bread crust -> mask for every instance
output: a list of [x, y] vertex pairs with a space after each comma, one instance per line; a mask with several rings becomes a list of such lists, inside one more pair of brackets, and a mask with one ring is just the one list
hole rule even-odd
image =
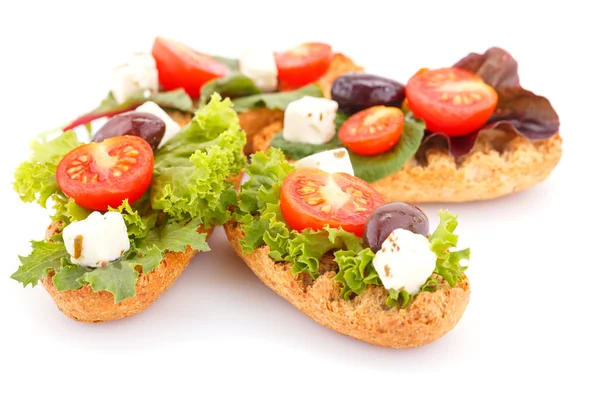
[[340, 297], [340, 284], [333, 280], [335, 273], [330, 271], [323, 274], [312, 283], [307, 285], [300, 274], [293, 276], [290, 271], [291, 263], [276, 262], [268, 256], [269, 246], [263, 246], [244, 256], [239, 242], [245, 236], [238, 223], [230, 222], [224, 226], [227, 236], [236, 252], [246, 263], [260, 280], [297, 308], [320, 324], [337, 332], [374, 345], [399, 349], [417, 347], [430, 343], [444, 335], [454, 328], [464, 313], [470, 298], [470, 286], [467, 277], [454, 288], [445, 285], [432, 293], [424, 292], [418, 295], [408, 309], [390, 308], [384, 305], [388, 294], [383, 287], [369, 286], [363, 294], [350, 300], [345, 300]]
[[[58, 291], [52, 280], [55, 271], [50, 271], [49, 275], [41, 279], [43, 286], [54, 300], [58, 308], [71, 319], [82, 322], [97, 323], [127, 318], [143, 311], [158, 299], [178, 278], [193, 258], [197, 251], [188, 246], [184, 252], [166, 252], [164, 257], [159, 266], [149, 273], [139, 273], [139, 277], [135, 287], [136, 295], [121, 302], [115, 304], [113, 294], [106, 291], [94, 292], [89, 284], [75, 290]], [[60, 223], [54, 223], [47, 228], [46, 239], [60, 231]], [[212, 232], [212, 228], [198, 231], [207, 233], [207, 239]]]
[[[399, 201], [414, 203], [448, 202], [453, 203], [493, 199], [524, 190], [545, 180], [558, 163], [562, 155], [562, 139], [559, 132], [545, 140], [533, 142], [517, 134], [494, 130], [490, 130], [480, 133], [472, 152], [465, 156], [457, 158], [449, 154], [447, 149], [440, 147], [429, 148], [409, 160], [403, 168], [387, 177], [371, 184], [383, 196], [386, 202]], [[278, 121], [264, 127], [253, 139], [253, 151], [266, 151], [272, 138], [283, 128], [283, 124]]]

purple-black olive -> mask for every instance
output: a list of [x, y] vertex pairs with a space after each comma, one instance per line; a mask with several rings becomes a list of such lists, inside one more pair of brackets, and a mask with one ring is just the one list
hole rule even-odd
[[366, 73], [350, 73], [339, 76], [333, 83], [331, 91], [332, 99], [338, 103], [340, 111], [345, 113], [352, 114], [367, 108], [378, 105], [383, 105], [401, 107], [405, 97], [405, 86], [394, 80]]
[[379, 251], [383, 243], [394, 230], [400, 228], [405, 229], [424, 236], [428, 236], [429, 232], [429, 223], [428, 218], [423, 211], [416, 206], [401, 202], [392, 202], [384, 205], [374, 210], [366, 223], [363, 238], [365, 245], [369, 247], [375, 252]]
[[142, 112], [129, 112], [117, 115], [108, 120], [106, 124], [99, 129], [94, 136], [93, 142], [101, 142], [106, 139], [112, 137], [128, 135], [137, 136], [145, 140], [149, 143], [153, 150], [156, 150], [162, 139], [165, 133], [166, 126], [163, 120], [153, 114]]

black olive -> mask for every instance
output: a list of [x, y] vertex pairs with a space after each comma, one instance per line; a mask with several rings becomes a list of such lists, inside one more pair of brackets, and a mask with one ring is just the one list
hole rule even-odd
[[366, 223], [363, 238], [365, 245], [369, 247], [375, 252], [379, 251], [383, 243], [394, 230], [400, 228], [405, 229], [417, 234], [428, 236], [429, 232], [429, 222], [427, 217], [423, 211], [416, 206], [401, 202], [392, 202], [384, 205], [373, 211]]
[[332, 99], [337, 102], [341, 112], [352, 114], [367, 108], [378, 105], [383, 105], [401, 107], [405, 97], [405, 86], [394, 80], [366, 73], [349, 73], [340, 76], [333, 82], [331, 91]]
[[101, 142], [106, 139], [112, 137], [128, 135], [137, 136], [145, 140], [149, 143], [153, 150], [156, 150], [162, 139], [165, 133], [166, 126], [163, 120], [153, 114], [142, 112], [127, 112], [113, 117], [95, 133], [93, 140], [95, 142]]

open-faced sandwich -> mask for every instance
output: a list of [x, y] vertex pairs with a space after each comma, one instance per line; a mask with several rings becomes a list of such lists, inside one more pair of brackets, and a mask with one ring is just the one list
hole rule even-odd
[[270, 146], [279, 148], [292, 163], [309, 157], [307, 162], [316, 163], [326, 156], [321, 152], [342, 147], [348, 150], [353, 170], [356, 176], [372, 184], [386, 201], [431, 202], [462, 202], [495, 198], [529, 188], [545, 179], [560, 160], [562, 139], [559, 133], [559, 118], [548, 100], [521, 87], [516, 62], [506, 51], [492, 47], [483, 54], [470, 54], [451, 67], [419, 70], [405, 85], [394, 80], [361, 72], [344, 74], [333, 82], [330, 99], [307, 96], [289, 103], [285, 111], [284, 121], [270, 124], [252, 136], [252, 151], [265, 150]]
[[[273, 124], [280, 126], [283, 120], [283, 111], [290, 102], [306, 96], [317, 97], [330, 96], [332, 83], [339, 75], [363, 70], [342, 53], [334, 53], [330, 45], [319, 43], [306, 43], [284, 52], [276, 52], [271, 49], [257, 47], [245, 49], [238, 59], [203, 54], [183, 44], [167, 38], [157, 37], [154, 42], [151, 53], [136, 53], [113, 70], [111, 92], [100, 106], [73, 121], [64, 129], [69, 129], [92, 122], [97, 119], [111, 116], [133, 109], [148, 100], [157, 104], [168, 111], [174, 119], [180, 122], [188, 122], [197, 106], [205, 104], [214, 91], [235, 100], [234, 108], [238, 112], [242, 128], [250, 138], [256, 133]], [[253, 149], [247, 145], [245, 151], [249, 154]]]
[[59, 309], [72, 319], [88, 322], [100, 322], [124, 318], [143, 311], [174, 283], [197, 251], [209, 251], [206, 239], [215, 225], [221, 225], [231, 218], [230, 206], [236, 203], [236, 186], [246, 161], [243, 151], [245, 136], [230, 100], [214, 94], [208, 104], [199, 110], [188, 124], [180, 128], [155, 102], [144, 103], [139, 109], [113, 117], [94, 134], [89, 143], [81, 142], [73, 129], [49, 138], [47, 134], [33, 142], [31, 158], [19, 166], [15, 174], [14, 188], [24, 202], [36, 201], [45, 208], [50, 198], [55, 210], [44, 240], [32, 242], [31, 255], [20, 258], [21, 265], [11, 277], [25, 285], [35, 285], [40, 281], [53, 298]]
[[255, 153], [247, 170], [250, 179], [241, 187], [238, 207], [234, 214], [235, 219], [225, 225], [227, 235], [237, 253], [263, 282], [317, 322], [338, 332], [375, 345], [397, 348], [417, 347], [432, 342], [453, 329], [463, 315], [470, 297], [470, 285], [461, 262], [470, 256], [470, 249], [456, 250], [458, 236], [454, 233], [458, 218], [447, 211], [439, 211], [440, 225], [431, 233], [427, 216], [417, 207], [401, 202], [386, 203], [382, 195], [365, 181], [345, 172], [349, 160], [344, 149], [334, 150], [326, 165], [321, 163], [318, 169], [311, 166], [291, 166], [279, 149], [272, 148], [266, 153]]

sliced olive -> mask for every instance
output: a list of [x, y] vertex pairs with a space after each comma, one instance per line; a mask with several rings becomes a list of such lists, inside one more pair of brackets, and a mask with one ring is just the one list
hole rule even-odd
[[405, 229], [424, 236], [429, 235], [429, 222], [427, 217], [423, 211], [416, 206], [401, 202], [392, 202], [375, 209], [366, 223], [363, 238], [365, 245], [371, 248], [375, 252], [379, 251], [383, 243], [394, 230], [400, 228]]
[[338, 103], [340, 112], [352, 114], [367, 108], [378, 105], [383, 105], [401, 107], [405, 97], [405, 89], [404, 85], [394, 80], [370, 74], [362, 73], [348, 73], [337, 78], [333, 83], [331, 91], [332, 99]]
[[137, 136], [145, 140], [149, 143], [153, 150], [156, 150], [162, 139], [165, 133], [166, 126], [163, 120], [153, 114], [142, 112], [127, 112], [113, 117], [95, 133], [93, 140], [95, 142], [101, 142], [108, 138], [112, 137], [128, 135]]

